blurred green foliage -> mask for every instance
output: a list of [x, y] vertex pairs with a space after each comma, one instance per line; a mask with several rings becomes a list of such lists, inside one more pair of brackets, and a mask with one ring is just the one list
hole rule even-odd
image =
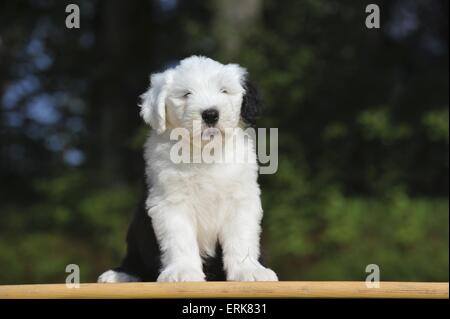
[[125, 186], [117, 186], [99, 189], [93, 188], [88, 176], [75, 171], [56, 178], [36, 181], [34, 186], [40, 198], [40, 203], [24, 207], [20, 203], [2, 208], [2, 222], [0, 226], [0, 262], [11, 270], [1, 275], [0, 282], [5, 283], [30, 282], [61, 282], [66, 277], [64, 272], [66, 265], [74, 263], [79, 265], [82, 271], [82, 278], [92, 280], [96, 278], [99, 270], [110, 267], [112, 261], [119, 262], [125, 248], [125, 234], [134, 208], [138, 200], [138, 190]]
[[271, 192], [264, 197], [266, 236], [265, 242], [270, 256], [270, 262], [285, 280], [365, 280], [364, 268], [371, 263], [380, 265], [382, 280], [439, 281], [448, 279], [448, 213], [449, 207], [447, 199], [409, 198], [403, 191], [393, 190], [388, 191], [387, 195], [375, 198], [357, 197], [346, 197], [334, 187], [322, 187], [298, 182], [291, 169], [283, 165], [277, 174], [286, 174], [286, 180], [280, 180]]
[[[101, 272], [119, 264], [124, 252], [126, 230], [142, 194], [141, 183], [143, 176], [142, 146], [149, 129], [139, 119], [136, 98], [148, 87], [148, 74], [171, 65], [180, 58], [194, 53], [207, 55], [219, 60], [237, 62], [248, 68], [251, 77], [259, 86], [266, 102], [258, 126], [279, 128], [279, 168], [275, 175], [260, 175], [265, 213], [263, 240], [268, 263], [285, 280], [364, 280], [366, 264], [379, 264], [383, 280], [448, 281], [449, 249], [448, 149], [449, 145], [448, 72], [448, 1], [381, 1], [382, 30], [368, 30], [364, 26], [364, 5], [355, 2], [254, 0], [255, 7], [240, 11], [234, 0], [198, 1], [156, 1], [79, 1], [83, 18], [81, 31], [61, 30], [65, 2], [49, 1], [11, 1], [0, 4], [0, 87], [3, 91], [0, 112], [0, 178], [0, 284], [64, 282], [66, 264], [79, 264], [82, 282], [94, 281]], [[60, 119], [53, 122], [36, 120], [27, 112], [31, 98], [40, 94], [52, 95]], [[5, 96], [15, 82], [22, 93], [12, 107]], [[85, 161], [67, 162], [66, 151], [79, 149]], [[49, 66], [33, 62], [44, 54], [51, 60]], [[231, 13], [249, 14], [244, 25]], [[24, 80], [39, 82], [36, 88]], [[31, 39], [41, 45], [30, 46]]]

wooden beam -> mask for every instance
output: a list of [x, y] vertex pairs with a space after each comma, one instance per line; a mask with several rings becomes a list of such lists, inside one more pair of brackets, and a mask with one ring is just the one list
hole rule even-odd
[[381, 282], [379, 288], [367, 288], [364, 282], [315, 282], [281, 281], [283, 282], [194, 282], [172, 283], [135, 283], [101, 284], [91, 283], [81, 284], [79, 288], [67, 288], [65, 284], [21, 285], [8, 285], [0, 286], [0, 298], [32, 298], [36, 299], [53, 298], [414, 298], [449, 299], [449, 282], [443, 283], [415, 282]]

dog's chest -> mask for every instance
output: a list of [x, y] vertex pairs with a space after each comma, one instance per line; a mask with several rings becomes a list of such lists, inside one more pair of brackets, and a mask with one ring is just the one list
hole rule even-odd
[[227, 218], [234, 212], [236, 203], [234, 196], [235, 190], [239, 189], [236, 185], [242, 183], [243, 176], [234, 169], [226, 167], [210, 167], [210, 169], [202, 169], [192, 173], [185, 183], [186, 186], [185, 191], [191, 207], [191, 211], [192, 217], [196, 226], [197, 238], [200, 250], [203, 255], [214, 255], [217, 241], [221, 227]]
[[185, 190], [189, 199], [190, 204], [194, 207], [195, 213], [201, 217], [217, 220], [223, 218], [233, 201], [235, 186], [239, 182], [242, 177], [236, 176], [236, 172], [232, 170], [227, 170], [227, 168], [215, 168], [213, 169], [205, 169], [196, 171], [187, 178], [186, 183], [187, 186]]
[[[190, 216], [196, 231], [198, 245], [202, 255], [214, 255], [217, 242], [224, 224], [228, 218], [232, 218], [234, 213], [238, 210], [239, 203], [257, 191], [257, 166], [254, 154], [250, 152], [250, 162], [214, 163], [210, 164], [202, 163], [195, 164], [191, 163], [174, 163], [168, 157], [170, 153], [166, 148], [156, 147], [160, 144], [149, 144], [150, 151], [146, 151], [147, 174], [153, 189], [147, 202], [158, 207], [181, 205], [183, 211]], [[246, 148], [239, 148], [240, 153]]]

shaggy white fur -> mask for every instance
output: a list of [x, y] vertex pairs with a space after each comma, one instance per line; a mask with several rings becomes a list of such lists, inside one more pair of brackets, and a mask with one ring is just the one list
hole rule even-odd
[[[221, 244], [223, 252], [223, 261], [228, 280], [239, 281], [277, 281], [276, 273], [258, 263], [260, 252], [259, 244], [260, 238], [262, 211], [259, 186], [257, 182], [258, 167], [253, 140], [247, 138], [242, 130], [234, 130], [232, 137], [236, 143], [223, 143], [223, 153], [233, 155], [215, 163], [174, 163], [170, 156], [170, 151], [177, 141], [171, 140], [170, 135], [173, 130], [182, 127], [190, 132], [191, 138], [188, 142], [191, 148], [203, 147], [192, 142], [193, 137], [200, 135], [210, 128], [202, 119], [202, 112], [208, 109], [219, 110], [219, 119], [214, 125], [222, 134], [226, 128], [241, 128], [241, 107], [245, 91], [246, 70], [235, 64], [224, 65], [205, 57], [193, 56], [182, 61], [179, 65], [164, 72], [152, 75], [150, 88], [142, 97], [141, 114], [144, 119], [154, 130], [150, 135], [145, 145], [146, 172], [151, 188], [146, 204], [162, 253], [162, 270], [157, 281], [202, 281], [206, 279], [202, 269], [202, 256], [214, 256], [217, 240]], [[201, 121], [200, 129], [195, 129], [193, 121]], [[246, 158], [246, 161], [236, 161], [235, 158]]]

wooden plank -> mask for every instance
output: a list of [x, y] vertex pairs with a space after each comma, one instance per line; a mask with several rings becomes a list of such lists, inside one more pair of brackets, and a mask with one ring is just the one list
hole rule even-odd
[[283, 281], [281, 282], [194, 282], [172, 283], [131, 283], [103, 284], [91, 283], [81, 284], [79, 288], [67, 288], [65, 284], [21, 285], [8, 285], [0, 286], [0, 298], [35, 298], [39, 299], [50, 298], [414, 298], [449, 299], [449, 282], [443, 283], [417, 282], [381, 282], [379, 288], [367, 288], [364, 282], [315, 282]]

